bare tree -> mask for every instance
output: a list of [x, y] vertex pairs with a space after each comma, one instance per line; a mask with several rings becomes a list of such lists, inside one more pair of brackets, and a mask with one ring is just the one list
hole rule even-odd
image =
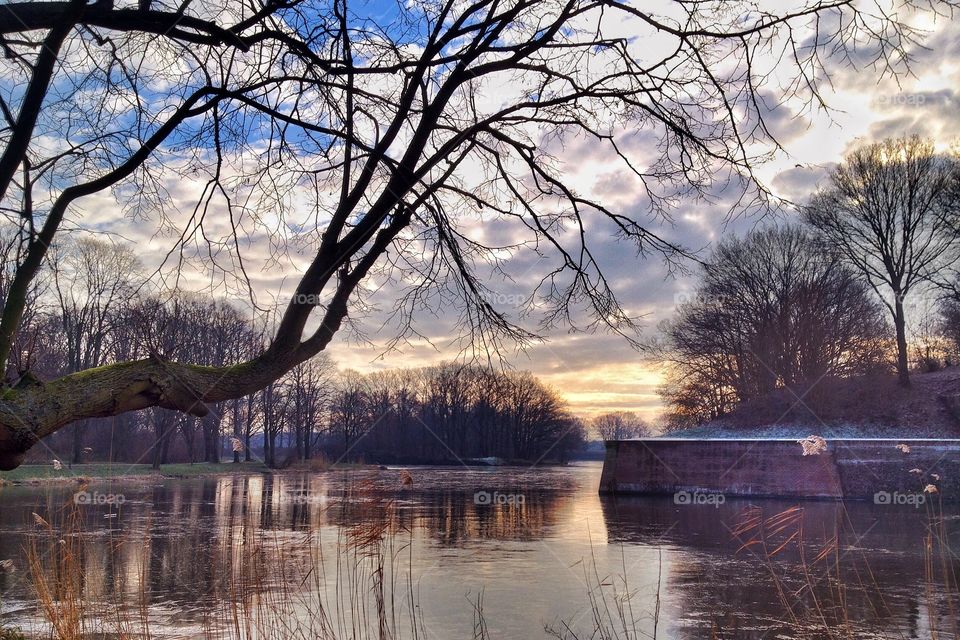
[[[252, 394], [247, 396], [235, 398], [228, 401], [227, 408], [232, 429], [232, 439], [233, 461], [239, 464], [242, 455], [246, 463], [253, 460], [252, 446], [252, 438], [258, 426], [256, 396]], [[253, 357], [263, 349], [263, 339], [262, 330], [252, 326], [246, 330], [235, 344], [236, 351], [233, 362], [243, 362]]]
[[238, 464], [241, 460], [241, 454], [245, 462], [250, 462], [253, 458], [251, 447], [251, 442], [256, 426], [256, 395], [250, 395], [229, 400], [228, 408], [232, 429], [231, 441], [233, 454], [233, 462]]
[[[182, 354], [182, 359], [202, 365], [214, 367], [224, 367], [233, 362], [240, 361], [252, 343], [251, 324], [242, 312], [233, 306], [222, 301], [196, 300], [192, 306], [194, 316], [189, 325], [193, 328], [191, 344], [194, 352], [190, 354]], [[227, 409], [226, 400], [215, 403], [207, 403], [208, 413], [200, 419], [203, 438], [203, 458], [205, 462], [216, 463], [220, 462], [221, 446], [221, 424]]]
[[943, 313], [946, 309], [942, 305], [939, 309], [933, 308], [924, 309], [919, 314], [919, 320], [914, 323], [913, 336], [913, 345], [914, 359], [919, 370], [924, 373], [937, 371], [950, 362], [952, 347], [945, 323], [947, 316]]
[[[161, 361], [177, 357], [185, 350], [189, 349], [195, 327], [189, 322], [190, 312], [188, 301], [182, 296], [174, 294], [166, 301], [154, 296], [143, 296], [127, 310], [124, 319], [127, 324], [126, 333], [133, 336], [137, 353]], [[186, 436], [193, 425], [184, 425], [184, 417], [172, 410], [158, 406], [150, 408], [149, 424], [154, 437], [152, 449], [152, 464], [155, 469], [168, 462], [171, 445], [178, 430]]]
[[825, 378], [858, 376], [883, 366], [886, 359], [884, 336], [888, 329], [879, 303], [874, 300], [870, 289], [835, 255], [821, 252], [808, 231], [795, 225], [754, 230], [745, 237], [724, 239], [702, 265], [701, 278], [692, 300], [680, 307], [675, 318], [663, 326], [667, 341], [662, 356], [669, 365], [667, 382], [661, 392], [671, 409], [674, 425], [712, 419], [729, 412], [737, 403], [763, 396], [783, 386], [795, 388], [803, 395]]
[[960, 229], [956, 223], [960, 205], [954, 196], [960, 170], [955, 158], [938, 154], [932, 141], [911, 137], [867, 145], [852, 152], [833, 173], [830, 186], [815, 196], [803, 210], [805, 219], [821, 236], [825, 244], [855, 270], [883, 300], [893, 320], [897, 350], [897, 370], [901, 385], [910, 386], [905, 304], [906, 299], [920, 286], [931, 281], [936, 273], [951, 260]]
[[341, 445], [340, 456], [344, 459], [355, 459], [358, 452], [354, 450], [359, 439], [364, 436], [375, 424], [379, 416], [372, 416], [368, 410], [369, 403], [365, 384], [362, 377], [356, 371], [347, 371], [341, 377], [330, 411], [330, 430], [339, 438]]
[[258, 395], [260, 400], [259, 413], [262, 423], [261, 427], [264, 441], [264, 462], [268, 467], [275, 468], [282, 461], [277, 458], [277, 441], [286, 426], [286, 422], [289, 412], [291, 397], [280, 381], [274, 381], [261, 390]]
[[[594, 258], [590, 218], [604, 219], [640, 253], [675, 259], [681, 250], [656, 235], [652, 227], [574, 191], [543, 142], [591, 138], [636, 175], [655, 214], [663, 214], [683, 195], [711, 192], [729, 182], [746, 208], [767, 203], [766, 191], [753, 179], [752, 166], [774, 147], [761, 88], [776, 77], [794, 75], [782, 88], [787, 95], [818, 102], [828, 59], [860, 60], [864, 49], [887, 69], [901, 71], [916, 34], [885, 6], [841, 0], [808, 0], [786, 8], [745, 1], [740, 12], [721, 2], [677, 3], [660, 11], [615, 0], [431, 0], [400, 4], [379, 17], [351, 11], [345, 0], [141, 2], [136, 8], [68, 0], [7, 3], [0, 14], [4, 72], [11, 80], [0, 104], [0, 208], [19, 228], [23, 248], [0, 320], [0, 364], [6, 365], [24, 317], [27, 293], [65, 220], [84, 227], [80, 199], [111, 190], [129, 213], [168, 229], [178, 219], [164, 179], [188, 177], [206, 186], [180, 231], [183, 247], [201, 237], [211, 270], [223, 270], [225, 254], [243, 279], [242, 235], [252, 228], [277, 237], [277, 229], [308, 229], [296, 242], [313, 256], [267, 348], [246, 362], [214, 367], [152, 358], [116, 364], [8, 390], [0, 403], [0, 468], [15, 467], [35, 441], [74, 421], [157, 406], [204, 416], [210, 404], [256, 392], [324, 349], [342, 325], [363, 280], [401, 268], [409, 290], [398, 307], [399, 338], [410, 334], [410, 311], [439, 297], [458, 301], [464, 335], [484, 353], [506, 342], [537, 337], [489, 304], [482, 262], [497, 268], [508, 247], [490, 246], [465, 231], [462, 220], [480, 215], [516, 226], [524, 247], [550, 253], [555, 260], [536, 292], [546, 327], [560, 322], [577, 326], [575, 308], [586, 309], [589, 327], [603, 327], [635, 340], [636, 321], [623, 310]], [[622, 126], [658, 138], [632, 159], [617, 138]], [[206, 233], [223, 210], [230, 233]], [[637, 27], [629, 39], [619, 32], [624, 21]], [[309, 214], [295, 208], [307, 197]]]
[[593, 429], [603, 440], [621, 440], [648, 436], [652, 435], [650, 428], [644, 420], [632, 412], [609, 412], [596, 417], [590, 422]]
[[561, 440], [565, 430], [573, 426], [568, 422], [563, 401], [555, 391], [546, 387], [529, 372], [521, 372], [507, 376], [501, 388], [503, 407], [503, 417], [507, 425], [506, 434], [509, 438], [510, 445], [507, 458], [528, 461], [540, 460]]
[[335, 370], [328, 358], [320, 357], [300, 364], [292, 369], [286, 377], [288, 393], [290, 397], [288, 423], [293, 432], [297, 457], [301, 460], [307, 460], [311, 458], [317, 433], [329, 409], [333, 393], [333, 379]]

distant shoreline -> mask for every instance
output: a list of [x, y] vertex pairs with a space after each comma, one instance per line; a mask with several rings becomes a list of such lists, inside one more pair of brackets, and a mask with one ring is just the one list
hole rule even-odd
[[97, 463], [93, 462], [70, 466], [64, 465], [59, 471], [51, 464], [27, 464], [7, 472], [0, 472], [0, 484], [18, 486], [51, 483], [77, 483], [87, 481], [118, 480], [171, 479], [201, 477], [221, 475], [245, 475], [272, 472], [260, 462], [224, 462], [219, 464], [207, 463], [188, 463], [164, 465], [158, 470], [147, 464]]
[[[477, 463], [469, 459], [464, 463], [456, 461], [393, 463], [386, 465], [374, 463], [339, 463], [331, 465], [297, 465], [281, 469], [272, 469], [259, 462], [186, 463], [162, 465], [158, 471], [146, 464], [137, 465], [98, 463], [86, 463], [56, 470], [52, 465], [27, 464], [9, 472], [0, 472], [0, 486], [34, 486], [46, 484], [65, 484], [101, 481], [130, 481], [187, 479], [235, 475], [320, 473], [356, 469], [385, 469], [389, 467], [468, 467], [472, 468], [525, 467], [533, 466], [528, 461], [506, 461], [497, 465]], [[539, 467], [565, 466], [558, 463], [539, 463]], [[570, 462], [601, 462], [601, 458], [586, 460], [571, 460]]]

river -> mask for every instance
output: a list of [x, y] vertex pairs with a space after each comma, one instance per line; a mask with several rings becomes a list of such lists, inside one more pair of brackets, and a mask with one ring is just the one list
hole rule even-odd
[[230, 601], [241, 597], [235, 578], [256, 563], [259, 589], [327, 593], [350, 576], [337, 569], [337, 550], [351, 543], [350, 532], [367, 531], [388, 539], [388, 573], [411, 582], [397, 586], [400, 601], [412, 593], [425, 638], [456, 639], [475, 637], [478, 597], [489, 638], [590, 637], [599, 616], [618, 621], [617, 604], [631, 622], [630, 632], [615, 637], [702, 638], [912, 638], [953, 637], [958, 561], [950, 546], [960, 549], [957, 515], [931, 495], [923, 504], [748, 501], [719, 496], [693, 505], [667, 497], [602, 497], [597, 494], [600, 463], [579, 463], [564, 468], [367, 468], [306, 474], [224, 476], [196, 479], [92, 484], [74, 509], [76, 486], [9, 486], [0, 488], [0, 559], [13, 559], [17, 570], [0, 575], [0, 609], [5, 624], [40, 634], [48, 629], [37, 601], [26, 555], [31, 546], [48, 571], [66, 571], [53, 560], [64, 549], [80, 549], [74, 560], [82, 572], [81, 594], [88, 601], [118, 604], [149, 625], [153, 638], [192, 638], [230, 622]]

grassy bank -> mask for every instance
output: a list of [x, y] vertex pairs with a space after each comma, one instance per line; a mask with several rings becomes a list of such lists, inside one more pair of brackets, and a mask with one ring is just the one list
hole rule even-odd
[[260, 462], [245, 462], [239, 463], [225, 462], [220, 464], [206, 463], [190, 463], [162, 465], [158, 471], [148, 464], [100, 463], [88, 463], [69, 466], [64, 465], [59, 471], [52, 464], [40, 465], [24, 465], [12, 471], [0, 472], [0, 482], [19, 483], [42, 481], [68, 481], [78, 478], [96, 478], [103, 479], [112, 478], [156, 476], [181, 478], [212, 475], [246, 473], [260, 473], [267, 472], [268, 468]]
[[741, 403], [726, 415], [703, 424], [675, 431], [670, 436], [694, 438], [711, 437], [721, 438], [754, 437], [802, 438], [813, 433], [830, 439], [872, 437], [909, 438], [958, 438], [960, 432], [960, 366], [953, 366], [940, 371], [913, 374], [910, 388], [902, 388], [895, 376], [875, 374], [847, 379], [824, 379], [811, 386], [801, 384], [788, 388], [782, 388]]

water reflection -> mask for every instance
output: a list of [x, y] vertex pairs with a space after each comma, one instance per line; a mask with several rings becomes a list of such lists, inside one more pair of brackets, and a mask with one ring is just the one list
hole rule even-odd
[[[389, 514], [399, 529], [420, 535], [440, 546], [460, 547], [477, 541], [530, 541], [542, 538], [555, 521], [559, 502], [568, 498], [576, 485], [563, 473], [518, 472], [493, 475], [486, 471], [422, 470], [423, 482], [402, 486], [397, 470], [318, 474], [311, 476], [242, 476], [100, 488], [99, 492], [123, 492], [123, 505], [87, 505], [71, 510], [76, 487], [8, 487], [0, 491], [0, 558], [17, 558], [21, 568], [26, 564], [24, 550], [46, 534], [44, 527], [35, 525], [33, 513], [61, 528], [74, 515], [80, 519], [79, 529], [87, 533], [82, 562], [86, 577], [85, 592], [89, 597], [115, 600], [117, 595], [135, 594], [144, 583], [152, 601], [202, 608], [229, 594], [232, 573], [243, 563], [244, 550], [265, 539], [282, 539], [306, 533], [327, 534], [334, 542], [338, 531], [371, 523]], [[475, 493], [489, 488], [504, 494], [523, 494], [523, 502], [493, 506], [476, 502]], [[31, 597], [22, 570], [18, 576], [0, 575], [6, 597]]]
[[[400, 469], [369, 469], [306, 475], [243, 476], [97, 487], [102, 492], [124, 492], [123, 505], [87, 505], [75, 510], [83, 531], [84, 596], [94, 600], [135, 603], [143, 596], [154, 618], [189, 638], [196, 630], [188, 624], [224, 616], [225, 604], [237, 598], [236, 579], [254, 565], [311, 567], [318, 563], [316, 547], [331, 555], [345, 533], [390, 519], [408, 547], [433, 637], [471, 637], [472, 615], [463, 593], [485, 590], [488, 623], [495, 638], [544, 638], [543, 624], [576, 618], [580, 630], [590, 622], [586, 592], [593, 586], [583, 569], [590, 562], [606, 585], [626, 569], [636, 600], [633, 604], [643, 632], [671, 638], [816, 638], [818, 631], [798, 636], [794, 625], [823, 622], [850, 627], [855, 637], [932, 638], [934, 625], [944, 629], [950, 612], [943, 596], [960, 566], [944, 542], [958, 541], [958, 519], [951, 515], [938, 524], [930, 509], [822, 502], [795, 503], [728, 501], [718, 507], [677, 505], [669, 498], [598, 498], [599, 465], [558, 469], [414, 469], [412, 484], [403, 484]], [[55, 539], [77, 486], [7, 487], [0, 489], [0, 559], [14, 558], [21, 569], [17, 574], [0, 574], [1, 604], [15, 623], [39, 619], [25, 566], [25, 548], [49, 545], [52, 534], [34, 522], [33, 512], [55, 525]], [[477, 494], [484, 493], [523, 497], [490, 506]], [[279, 570], [267, 576], [266, 587], [294, 578]], [[334, 578], [324, 576], [315, 588], [324, 589]], [[770, 520], [783, 512], [803, 516]], [[752, 518], [764, 527], [742, 528]]]
[[[664, 587], [673, 605], [671, 615], [680, 638], [699, 638], [707, 627], [719, 637], [753, 638], [796, 637], [796, 624], [854, 630], [856, 637], [890, 637], [919, 638], [935, 637], [935, 629], [953, 629], [955, 615], [945, 594], [955, 591], [960, 562], [948, 543], [958, 541], [958, 520], [953, 513], [941, 514], [941, 506], [929, 505], [919, 508], [852, 502], [787, 502], [730, 500], [719, 506], [677, 506], [671, 498], [603, 498], [601, 502], [610, 542], [664, 547], [670, 551], [671, 575]], [[814, 630], [804, 637], [829, 637]]]

